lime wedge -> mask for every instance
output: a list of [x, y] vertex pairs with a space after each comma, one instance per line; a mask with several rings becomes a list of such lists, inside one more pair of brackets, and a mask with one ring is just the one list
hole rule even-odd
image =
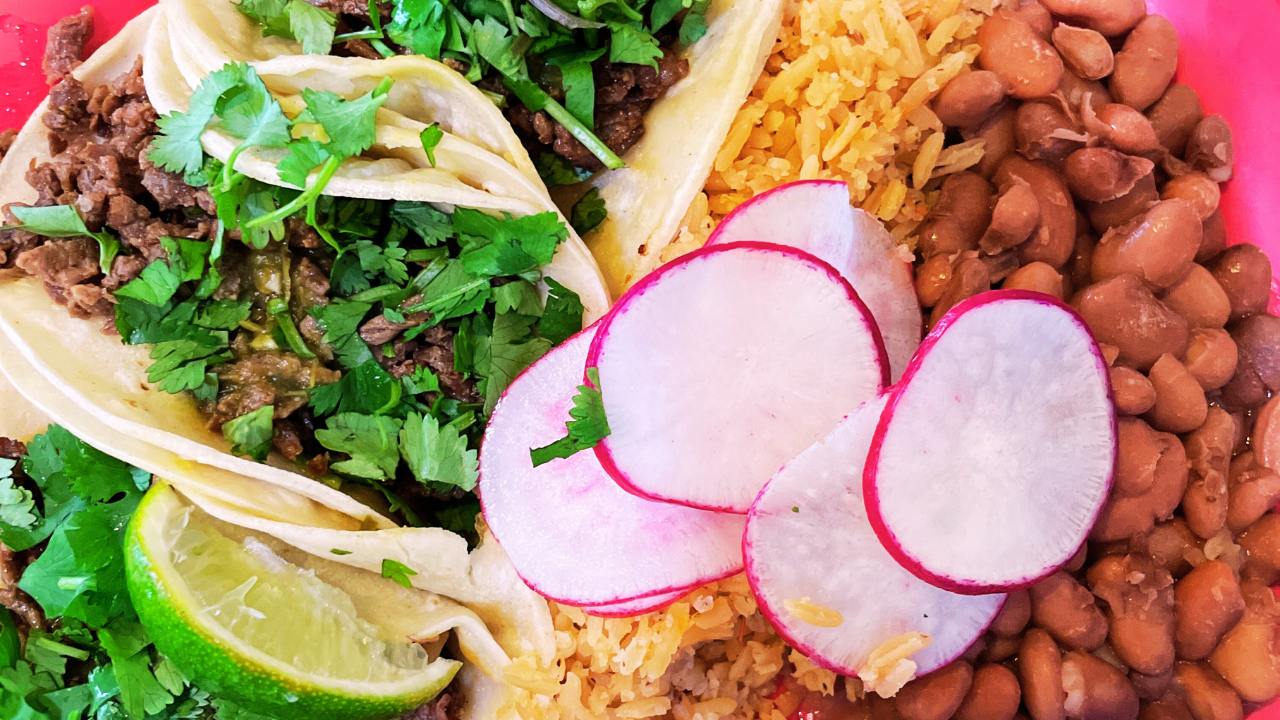
[[[280, 720], [327, 718], [362, 720], [397, 717], [427, 702], [448, 686], [461, 664], [444, 658], [432, 660], [425, 647], [378, 625], [378, 617], [362, 617], [350, 594], [279, 556], [264, 540], [217, 521], [189, 503], [165, 483], [157, 483], [144, 498], [128, 529], [126, 539], [129, 590], [140, 619], [160, 652], [169, 657], [198, 687]], [[392, 582], [364, 572], [361, 583]]]

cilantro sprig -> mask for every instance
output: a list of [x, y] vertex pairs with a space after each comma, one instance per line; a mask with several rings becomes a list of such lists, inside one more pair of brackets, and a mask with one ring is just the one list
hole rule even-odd
[[571, 419], [566, 423], [567, 435], [559, 440], [546, 446], [531, 449], [531, 457], [534, 468], [556, 459], [568, 458], [579, 452], [593, 448], [611, 432], [604, 409], [598, 370], [592, 367], [585, 370], [590, 384], [578, 386], [578, 392], [572, 400], [574, 406], [569, 412]]
[[9, 209], [22, 225], [6, 227], [0, 229], [20, 229], [47, 237], [59, 238], [76, 237], [90, 237], [97, 241], [100, 249], [99, 264], [101, 271], [105, 274], [110, 274], [112, 264], [120, 249], [120, 240], [108, 232], [90, 232], [76, 208], [68, 205], [57, 205], [42, 207], [25, 207], [13, 204]]

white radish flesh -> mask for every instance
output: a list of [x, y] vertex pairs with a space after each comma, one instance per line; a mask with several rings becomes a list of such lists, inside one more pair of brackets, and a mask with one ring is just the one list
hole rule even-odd
[[645, 497], [707, 509], [745, 513], [765, 482], [788, 460], [828, 432], [845, 414], [883, 390], [888, 366], [876, 324], [851, 287], [829, 264], [793, 248], [763, 243], [730, 243], [693, 252], [655, 272], [623, 296], [600, 325], [587, 364], [598, 368], [604, 405], [612, 433], [595, 448], [602, 465], [622, 487]]
[[541, 595], [574, 606], [615, 604], [646, 597], [662, 606], [656, 596], [674, 593], [739, 572], [742, 566], [740, 542], [745, 520], [740, 516], [707, 512], [639, 498], [620, 489], [601, 467], [594, 454], [589, 450], [533, 468], [529, 449], [545, 446], [564, 436], [572, 400], [583, 377], [585, 359], [595, 331], [593, 327], [567, 340], [533, 365], [510, 386], [494, 410], [481, 448], [479, 489], [485, 521], [527, 584]]
[[[950, 593], [927, 584], [906, 571], [885, 551], [868, 521], [863, 503], [862, 486], [863, 465], [886, 397], [878, 398], [855, 410], [824, 439], [793, 459], [768, 483], [750, 511], [744, 542], [747, 576], [761, 608], [787, 641], [821, 666], [851, 677], [863, 669], [870, 654], [882, 645], [911, 631], [929, 635], [932, 643], [912, 656], [919, 676], [943, 666], [962, 654], [984, 631], [1004, 603], [1004, 595], [972, 597]], [[838, 612], [842, 621], [834, 627], [817, 626], [792, 613], [786, 604], [801, 600]]]
[[1083, 320], [1068, 307], [1046, 295], [1024, 291], [994, 291], [971, 298], [954, 308], [926, 338], [883, 414], [867, 465], [864, 489], [871, 522], [890, 552], [910, 571], [941, 588], [964, 593], [1007, 591], [1031, 585], [1066, 564], [1086, 539], [1109, 493], [1116, 457], [1116, 432], [1107, 365]]
[[739, 241], [762, 241], [792, 246], [810, 253], [832, 265], [850, 282], [875, 318], [883, 337], [890, 363], [892, 380], [899, 378], [920, 343], [922, 331], [922, 319], [909, 260], [902, 258], [900, 245], [873, 215], [851, 206], [848, 185], [842, 181], [810, 180], [790, 183], [756, 196], [739, 206], [721, 221], [709, 239], [707, 245]]

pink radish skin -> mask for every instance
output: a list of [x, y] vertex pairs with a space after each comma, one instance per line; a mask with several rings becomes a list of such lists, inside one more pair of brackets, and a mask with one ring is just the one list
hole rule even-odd
[[542, 596], [572, 606], [634, 605], [638, 610], [600, 608], [601, 612], [625, 611], [637, 615], [647, 607], [662, 607], [697, 586], [735, 574], [743, 568], [740, 546], [744, 517], [713, 513], [641, 499], [620, 489], [602, 469], [594, 454], [586, 451], [533, 468], [529, 449], [544, 446], [562, 437], [590, 345], [596, 331], [594, 327], [581, 332], [547, 354], [515, 380], [494, 409], [481, 449], [479, 492], [485, 521], [525, 582]]
[[642, 599], [609, 605], [589, 606], [581, 608], [587, 615], [608, 618], [628, 618], [663, 610], [695, 590], [697, 586], [686, 589]]
[[924, 341], [882, 414], [866, 465], [863, 490], [870, 521], [887, 550], [906, 568], [924, 581], [955, 593], [978, 594], [1022, 589], [1057, 571], [1071, 559], [1094, 526], [1113, 482], [1117, 452], [1115, 422], [1108, 367], [1087, 325], [1070, 307], [1045, 294], [1014, 290], [986, 292], [960, 303], [945, 316]]
[[809, 180], [789, 183], [756, 196], [740, 205], [721, 221], [705, 244], [709, 246], [738, 241], [762, 241], [791, 246], [806, 251], [831, 264], [847, 279], [870, 310], [881, 331], [891, 366], [891, 379], [896, 382], [920, 344], [922, 332], [922, 318], [910, 264], [899, 255], [899, 244], [873, 215], [851, 206], [848, 186], [844, 182], [828, 180]]
[[[851, 677], [863, 668], [870, 653], [892, 639], [913, 631], [930, 635], [932, 642], [912, 657], [920, 676], [945, 665], [962, 655], [990, 624], [1004, 603], [1005, 595], [972, 597], [949, 593], [920, 580], [901, 567], [882, 546], [866, 516], [862, 492], [863, 465], [887, 397], [882, 395], [854, 411], [822, 440], [793, 459], [766, 485], [750, 511], [743, 543], [747, 576], [761, 609], [785, 640], [820, 666]], [[841, 613], [842, 621], [837, 627], [818, 627], [790, 614], [785, 601], [803, 599]]]
[[605, 409], [613, 433], [594, 449], [603, 467], [623, 488], [641, 497], [710, 510], [745, 514], [762, 486], [785, 462], [831, 430], [846, 413], [879, 393], [887, 383], [888, 361], [874, 320], [849, 283], [829, 264], [796, 248], [744, 241], [697, 250], [651, 274], [625, 294], [599, 325], [586, 365], [598, 368]]

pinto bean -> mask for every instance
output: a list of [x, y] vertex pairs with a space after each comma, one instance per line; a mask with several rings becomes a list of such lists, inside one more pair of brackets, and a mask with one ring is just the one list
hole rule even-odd
[[982, 139], [984, 143], [984, 153], [982, 159], [971, 170], [987, 179], [991, 178], [1005, 158], [1016, 152], [1016, 107], [1010, 102], [1006, 102], [996, 109], [992, 117], [976, 129], [962, 130], [962, 137], [967, 140]]
[[1001, 665], [989, 664], [981, 667], [974, 671], [971, 687], [954, 716], [954, 720], [1011, 720], [1017, 712], [1021, 698], [1021, 689], [1017, 677], [1013, 672]]
[[1118, 364], [1142, 370], [1149, 369], [1162, 354], [1181, 356], [1187, 347], [1188, 333], [1186, 321], [1154, 297], [1134, 275], [1121, 275], [1095, 284], [1085, 289], [1076, 300], [1076, 307], [1101, 343], [1112, 345], [1119, 349]]
[[1280, 579], [1280, 515], [1268, 512], [1242, 533], [1236, 541], [1246, 553], [1246, 562], [1243, 574], [1247, 579], [1269, 585]]
[[[1175, 436], [1154, 431], [1145, 423], [1135, 418], [1119, 418], [1120, 436], [1117, 487], [1105, 506], [1090, 536], [1092, 542], [1127, 540], [1136, 534], [1151, 531], [1156, 521], [1169, 519], [1185, 493], [1188, 471], [1184, 448]], [[1126, 496], [1125, 488], [1140, 488], [1144, 483], [1149, 487], [1143, 492]]]
[[1172, 664], [1165, 672], [1155, 675], [1147, 675], [1130, 670], [1129, 677], [1140, 700], [1158, 700], [1166, 695], [1173, 682]]
[[1152, 289], [1166, 288], [1184, 279], [1190, 270], [1201, 241], [1202, 225], [1189, 202], [1179, 200], [1164, 200], [1151, 207], [1146, 214], [1104, 235], [1093, 255], [1093, 274], [1095, 279], [1101, 280], [1123, 274], [1132, 274], [1142, 279]]
[[1120, 52], [1115, 55], [1114, 72], [1109, 83], [1112, 94], [1117, 100], [1139, 111], [1144, 111], [1160, 99], [1170, 85], [1177, 67], [1178, 39], [1177, 32], [1172, 23], [1162, 16], [1152, 14], [1142, 19], [1129, 34]]
[[980, 659], [990, 663], [1000, 663], [1015, 657], [1018, 653], [1023, 639], [1019, 636], [1011, 636], [1007, 637], [992, 634], [986, 636], [985, 646]]
[[1052, 635], [1056, 641], [1072, 649], [1091, 651], [1101, 646], [1107, 637], [1107, 625], [1105, 617], [1096, 605], [1094, 596], [1071, 576], [1060, 571], [1037, 583], [1029, 589], [1032, 607], [1032, 622]]
[[1183, 511], [1189, 526], [1198, 536], [1207, 540], [1220, 532], [1226, 523], [1228, 504], [1228, 478], [1230, 461], [1238, 429], [1235, 419], [1220, 407], [1208, 408], [1203, 424], [1185, 438], [1184, 444], [1189, 464], [1189, 482], [1183, 501]]
[[1074, 25], [1079, 25], [1093, 29], [1108, 37], [1117, 37], [1129, 31], [1146, 15], [1146, 0], [1044, 0], [1044, 5], [1056, 16]]
[[1222, 213], [1217, 211], [1202, 223], [1203, 233], [1201, 246], [1197, 253], [1196, 262], [1203, 264], [1215, 257], [1227, 248], [1227, 243], [1225, 223]]
[[1100, 203], [1086, 203], [1086, 209], [1091, 225], [1096, 232], [1103, 233], [1114, 227], [1122, 226], [1145, 212], [1159, 200], [1153, 173], [1139, 179], [1128, 193], [1116, 199]]
[[1023, 183], [1014, 183], [1002, 192], [993, 211], [991, 223], [979, 242], [980, 249], [985, 253], [994, 255], [1017, 246], [1028, 239], [1040, 224], [1040, 211], [1037, 199], [1029, 184]]
[[[1255, 451], [1249, 451], [1236, 456], [1231, 462], [1228, 481], [1229, 501], [1228, 505], [1227, 528], [1234, 534], [1239, 534], [1276, 506], [1280, 498], [1280, 473], [1261, 464]], [[1272, 404], [1276, 404], [1277, 400], [1273, 399]]]
[[1209, 177], [1218, 182], [1226, 182], [1232, 177], [1234, 165], [1234, 150], [1231, 130], [1224, 118], [1219, 115], [1213, 115], [1204, 118], [1197, 124], [1190, 137], [1185, 152], [1185, 159], [1191, 166], [1206, 173]]
[[1095, 80], [1086, 80], [1069, 71], [1065, 71], [1059, 85], [1058, 91], [1066, 101], [1069, 106], [1078, 113], [1087, 96], [1090, 105], [1096, 113], [1097, 108], [1113, 101], [1104, 84]]
[[1016, 154], [1004, 159], [993, 178], [1002, 190], [1007, 190], [1015, 184], [1028, 183], [1036, 197], [1041, 215], [1040, 226], [1027, 242], [1017, 248], [1019, 258], [1023, 265], [1038, 261], [1045, 262], [1056, 269], [1063, 267], [1072, 256], [1077, 229], [1077, 220], [1073, 201], [1065, 180], [1061, 173], [1045, 163], [1030, 161]]
[[948, 720], [954, 715], [970, 689], [973, 678], [973, 667], [967, 662], [959, 660], [931, 673], [907, 683], [896, 695], [895, 705], [904, 720]]
[[1056, 165], [1062, 163], [1069, 154], [1083, 147], [1088, 138], [1074, 119], [1070, 117], [1059, 103], [1049, 101], [1026, 102], [1017, 109], [1016, 135], [1018, 150], [1022, 155], [1030, 159], [1047, 161]]
[[1057, 88], [1063, 71], [1063, 62], [1052, 45], [1025, 20], [1007, 9], [1002, 9], [986, 20], [978, 30], [977, 41], [981, 48], [978, 57], [978, 63], [982, 69], [997, 73], [1009, 83], [1012, 97], [1024, 100], [1047, 96]]
[[1230, 317], [1230, 300], [1212, 273], [1199, 264], [1193, 264], [1185, 277], [1164, 291], [1160, 296], [1161, 301], [1188, 321], [1189, 328], [1222, 328]]
[[1054, 20], [1048, 9], [1037, 0], [1017, 0], [1004, 4], [1014, 15], [1028, 24], [1038, 35], [1046, 40], [1050, 40], [1054, 24]]
[[1280, 473], [1280, 395], [1274, 397], [1257, 413], [1251, 433], [1250, 443], [1256, 454], [1261, 465]]
[[[1096, 247], [1097, 240], [1086, 230], [1081, 230], [1076, 237], [1072, 256], [1065, 270], [1067, 274], [1064, 278], [1074, 288], [1085, 288], [1092, 282], [1091, 269], [1093, 252]], [[1064, 282], [1064, 297], [1070, 297], [1071, 293], [1067, 289]], [[1085, 219], [1081, 227], [1087, 227], [1089, 222]]]
[[1020, 635], [1031, 619], [1031, 600], [1026, 590], [1009, 593], [1004, 604], [989, 628], [989, 631], [999, 636], [1010, 637]]
[[1122, 663], [1140, 673], [1156, 676], [1169, 670], [1175, 660], [1174, 633], [1175, 625], [1173, 579], [1170, 573], [1157, 565], [1146, 553], [1133, 553], [1123, 556], [1112, 556], [1101, 559], [1089, 569], [1087, 577], [1090, 590], [1105, 603], [1110, 632], [1108, 642]]
[[937, 304], [950, 281], [953, 274], [952, 261], [949, 256], [940, 254], [925, 260], [916, 271], [916, 288], [919, 301], [922, 307], [930, 308]]
[[1243, 709], [1240, 697], [1229, 684], [1206, 663], [1180, 662], [1175, 665], [1175, 682], [1181, 689], [1185, 703], [1196, 720], [1243, 720]]
[[1111, 74], [1115, 66], [1115, 57], [1107, 40], [1099, 33], [1091, 29], [1073, 27], [1066, 24], [1060, 24], [1053, 32], [1051, 38], [1067, 69], [1085, 80], [1099, 80]]
[[1237, 345], [1238, 361], [1236, 373], [1222, 390], [1222, 401], [1225, 406], [1235, 409], [1252, 409], [1266, 402], [1269, 393], [1280, 392], [1280, 318], [1269, 315], [1255, 315], [1233, 325], [1230, 334]]
[[1068, 156], [1064, 164], [1064, 171], [1069, 187], [1076, 198], [1091, 202], [1104, 202], [1117, 199], [1132, 191], [1137, 182], [1151, 173], [1155, 165], [1148, 159], [1123, 154], [1108, 148], [1094, 147], [1077, 150]]
[[1203, 424], [1208, 409], [1204, 391], [1194, 376], [1173, 355], [1165, 354], [1150, 369], [1148, 376], [1156, 392], [1156, 403], [1144, 417], [1156, 429], [1173, 433], [1188, 433]]
[[1269, 587], [1253, 585], [1244, 590], [1245, 612], [1240, 622], [1225, 635], [1209, 659], [1209, 663], [1236, 691], [1245, 702], [1266, 704], [1280, 695], [1280, 605]]
[[1067, 717], [1082, 720], [1136, 719], [1139, 711], [1139, 701], [1132, 685], [1124, 674], [1107, 661], [1074, 650], [1064, 655], [1062, 682], [1066, 695], [1064, 706]]
[[990, 275], [986, 265], [981, 259], [969, 258], [961, 261], [956, 267], [953, 275], [937, 304], [933, 308], [930, 316], [929, 327], [936, 325], [951, 308], [966, 299], [989, 289], [991, 284]]
[[1220, 199], [1220, 190], [1217, 182], [1202, 173], [1190, 173], [1172, 179], [1166, 183], [1161, 195], [1162, 199], [1170, 199], [1177, 198], [1185, 200], [1191, 203], [1201, 221], [1206, 220], [1217, 211]]
[[938, 95], [934, 103], [934, 112], [946, 126], [961, 128], [970, 128], [979, 126], [991, 117], [1010, 89], [1009, 83], [999, 74], [989, 71], [976, 71], [959, 75], [948, 83]]
[[1023, 266], [1008, 276], [1002, 285], [1002, 289], [1023, 289], [1048, 294], [1060, 299], [1064, 298], [1063, 276], [1047, 264], [1042, 262], [1034, 262]]
[[1244, 602], [1234, 570], [1223, 560], [1209, 560], [1195, 567], [1191, 572], [1175, 584], [1176, 610], [1175, 640], [1178, 657], [1184, 660], [1198, 661], [1208, 657], [1223, 635], [1239, 621], [1245, 610]]
[[1194, 89], [1185, 84], [1173, 84], [1167, 89], [1162, 97], [1145, 112], [1160, 140], [1160, 144], [1172, 154], [1179, 157], [1183, 155], [1188, 141], [1197, 125], [1203, 117], [1203, 111], [1198, 95]]
[[1231, 304], [1231, 319], [1238, 320], [1251, 314], [1264, 313], [1270, 298], [1271, 266], [1269, 258], [1255, 245], [1245, 243], [1229, 247], [1206, 265], [1227, 295]]
[[1117, 412], [1126, 415], [1134, 416], [1143, 414], [1153, 407], [1156, 399], [1155, 391], [1149, 380], [1139, 372], [1123, 366], [1118, 366], [1110, 368], [1110, 378]]
[[1113, 147], [1121, 152], [1138, 155], [1156, 150], [1159, 146], [1159, 140], [1149, 120], [1139, 112], [1126, 105], [1118, 103], [1112, 103], [1093, 108], [1087, 104], [1080, 107], [1084, 127], [1088, 132], [1096, 134]]
[[941, 254], [950, 254], [977, 249], [979, 239], [991, 221], [990, 203], [992, 192], [990, 184], [980, 176], [969, 172], [959, 172], [951, 175], [944, 181], [937, 202], [920, 228], [920, 251], [925, 259]]
[[1156, 701], [1142, 704], [1138, 720], [1196, 720], [1187, 707], [1186, 703], [1179, 697], [1167, 696]]
[[1048, 633], [1033, 627], [1024, 637], [1017, 661], [1018, 674], [1021, 681], [1023, 702], [1033, 720], [1065, 720], [1065, 702], [1066, 694], [1063, 689], [1062, 676], [1062, 658], [1057, 645]]
[[1206, 392], [1217, 390], [1227, 383], [1234, 375], [1238, 364], [1238, 354], [1236, 345], [1227, 331], [1219, 328], [1196, 328], [1191, 331], [1188, 349], [1182, 361], [1188, 370]]
[[1184, 519], [1176, 518], [1159, 524], [1152, 529], [1147, 538], [1147, 550], [1157, 565], [1168, 571], [1175, 578], [1180, 578], [1190, 571], [1194, 565], [1204, 561], [1203, 548], [1204, 541], [1192, 532]]

